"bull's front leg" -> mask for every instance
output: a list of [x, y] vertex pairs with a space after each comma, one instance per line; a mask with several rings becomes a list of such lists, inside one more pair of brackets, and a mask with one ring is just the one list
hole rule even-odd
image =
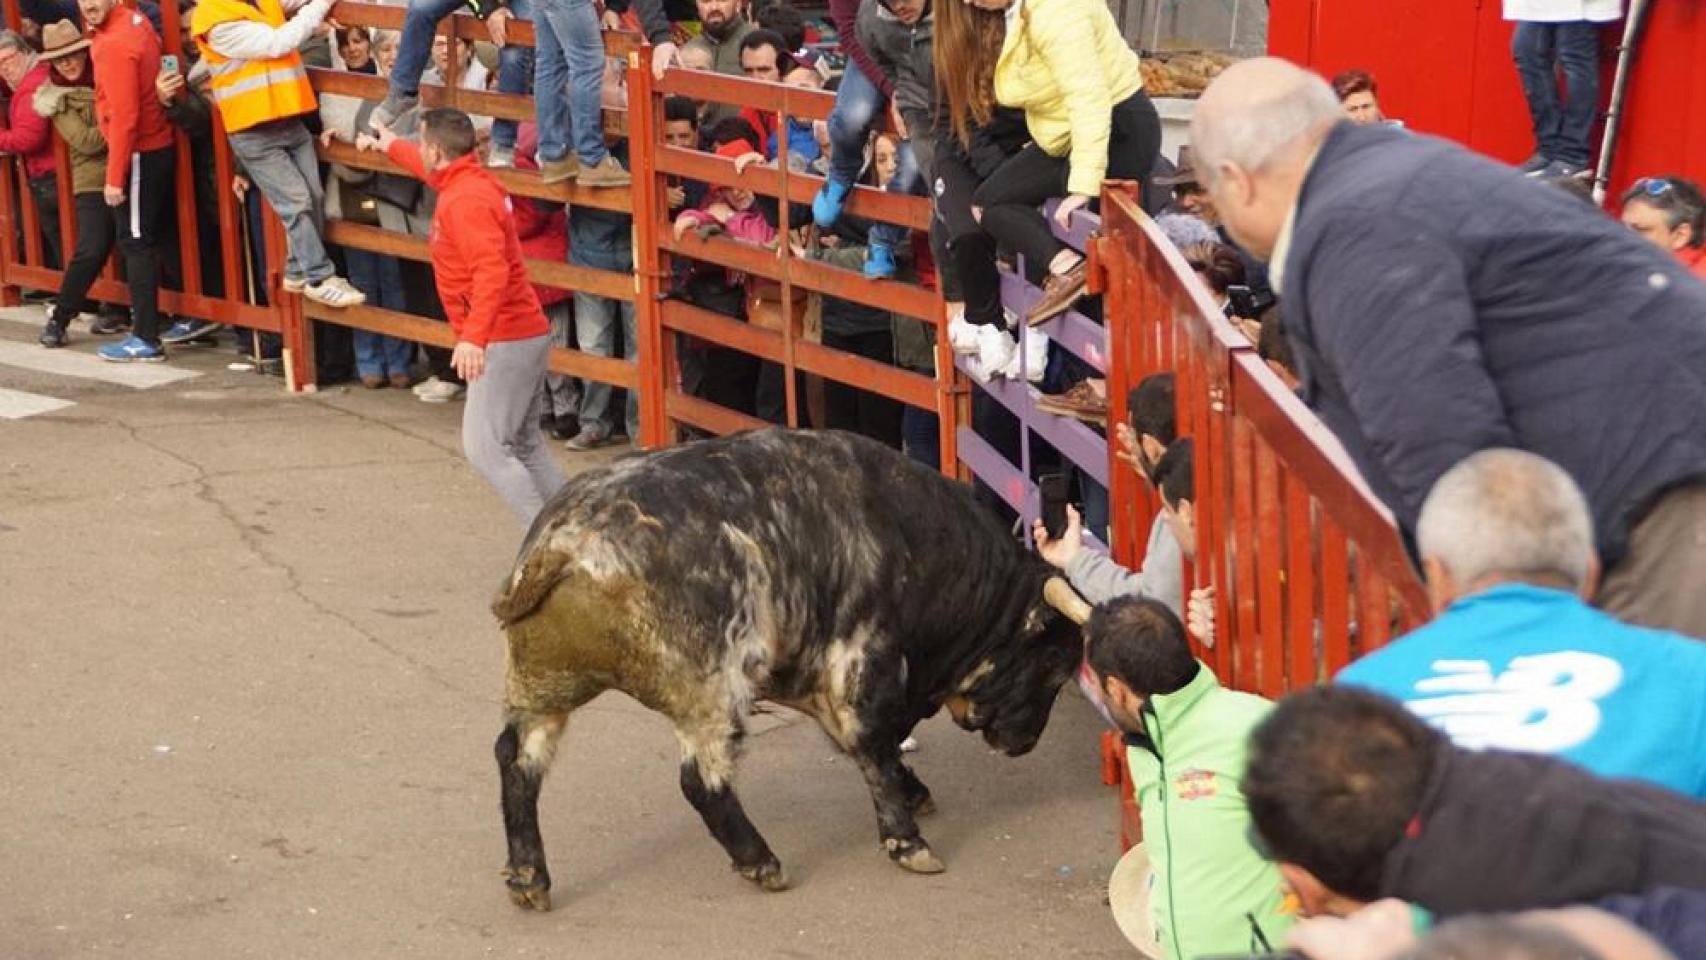
[[878, 736], [863, 741], [854, 753], [854, 757], [871, 791], [878, 821], [880, 841], [892, 860], [907, 870], [924, 874], [942, 873], [947, 867], [931, 850], [920, 833], [914, 816], [928, 812], [934, 807], [926, 787], [902, 764], [896, 738]]

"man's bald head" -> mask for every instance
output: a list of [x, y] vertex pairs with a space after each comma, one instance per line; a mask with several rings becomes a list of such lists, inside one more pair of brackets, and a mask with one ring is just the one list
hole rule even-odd
[[1278, 58], [1258, 58], [1235, 64], [1216, 78], [1197, 103], [1192, 118], [1192, 140], [1200, 175], [1225, 225], [1244, 248], [1264, 259], [1269, 257], [1286, 216], [1295, 202], [1314, 149], [1345, 116], [1331, 87], [1320, 77]]

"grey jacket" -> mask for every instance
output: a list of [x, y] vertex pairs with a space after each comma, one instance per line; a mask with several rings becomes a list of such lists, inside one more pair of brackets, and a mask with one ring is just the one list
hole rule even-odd
[[894, 90], [895, 101], [909, 127], [918, 127], [911, 133], [919, 137], [931, 126], [934, 98], [934, 83], [932, 41], [933, 14], [927, 12], [918, 23], [910, 27], [901, 22], [877, 0], [862, 0], [857, 21], [857, 40], [884, 73]]
[[1090, 604], [1101, 604], [1120, 596], [1142, 596], [1160, 601], [1181, 618], [1185, 617], [1183, 561], [1179, 544], [1161, 515], [1157, 514], [1152, 524], [1141, 570], [1134, 574], [1105, 555], [1088, 549], [1080, 550], [1064, 570], [1070, 583]]

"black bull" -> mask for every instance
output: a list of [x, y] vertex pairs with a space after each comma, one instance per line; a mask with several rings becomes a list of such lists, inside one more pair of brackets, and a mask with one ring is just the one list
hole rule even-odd
[[1056, 695], [1080, 661], [1083, 602], [1039, 560], [1026, 553], [967, 489], [874, 442], [846, 433], [764, 431], [629, 458], [572, 479], [540, 513], [493, 608], [507, 632], [506, 723], [496, 743], [509, 857], [506, 881], [517, 904], [548, 910], [550, 883], [536, 817], [539, 789], [570, 712], [609, 689], [623, 692], [672, 720], [682, 748], [681, 788], [742, 875], [771, 891], [787, 886], [781, 865], [743, 810], [731, 784], [746, 717], [758, 699], [786, 705], [813, 716], [836, 745], [855, 759], [873, 794], [882, 845], [897, 864], [927, 874], [944, 869], [921, 836], [914, 818], [933, 808], [929, 791], [902, 761], [899, 746], [915, 725], [947, 705], [958, 723], [1012, 756], [1028, 752], [1040, 738]]

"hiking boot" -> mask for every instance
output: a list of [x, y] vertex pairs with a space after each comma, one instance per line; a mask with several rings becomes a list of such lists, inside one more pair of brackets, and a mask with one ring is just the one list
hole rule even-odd
[[546, 160], [540, 157], [539, 164], [540, 181], [544, 184], [572, 181], [581, 175], [579, 160], [572, 152], [556, 160]]
[[37, 340], [45, 348], [57, 348], [64, 347], [67, 342], [67, 331], [65, 323], [53, 320], [51, 316]]
[[1034, 304], [1024, 322], [1029, 325], [1041, 324], [1067, 311], [1085, 294], [1087, 287], [1088, 265], [1087, 259], [1080, 258], [1076, 265], [1063, 274], [1051, 273], [1045, 281], [1042, 298]]
[[862, 271], [865, 277], [871, 279], [892, 279], [898, 270], [893, 249], [886, 244], [873, 242], [868, 247], [867, 258]]
[[366, 295], [342, 278], [334, 275], [319, 282], [305, 285], [301, 292], [305, 298], [329, 307], [341, 309], [360, 305], [366, 302]]
[[96, 352], [102, 359], [112, 362], [159, 362], [165, 360], [165, 353], [160, 347], [149, 343], [133, 335], [120, 342], [101, 347]]
[[504, 147], [493, 145], [489, 151], [486, 163], [487, 167], [496, 169], [505, 168], [513, 169], [515, 165], [515, 151], [513, 147]]
[[410, 96], [393, 94], [389, 94], [370, 114], [370, 123], [376, 131], [379, 126], [391, 127], [399, 117], [419, 106], [419, 94]]
[[1552, 161], [1542, 153], [1538, 151], [1517, 167], [1517, 171], [1525, 176], [1532, 177], [1538, 177], [1551, 165]]
[[832, 228], [838, 220], [847, 196], [851, 189], [851, 185], [832, 179], [827, 181], [814, 197], [812, 203], [812, 211], [814, 223], [821, 231]]
[[581, 186], [597, 188], [610, 188], [628, 186], [631, 182], [631, 175], [613, 155], [608, 155], [596, 166], [582, 169], [577, 179]]

